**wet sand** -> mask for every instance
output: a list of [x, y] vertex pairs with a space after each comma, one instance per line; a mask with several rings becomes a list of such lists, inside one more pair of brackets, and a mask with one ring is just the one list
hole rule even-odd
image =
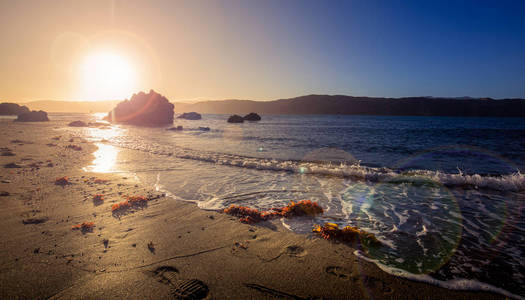
[[[0, 249], [0, 298], [5, 299], [169, 299], [194, 293], [195, 298], [218, 299], [266, 299], [270, 298], [299, 299], [313, 298], [332, 299], [441, 299], [445, 298], [478, 299], [505, 298], [499, 295], [481, 292], [453, 291], [423, 283], [410, 281], [387, 274], [371, 263], [357, 258], [349, 246], [324, 240], [320, 238], [289, 232], [276, 220], [255, 225], [242, 224], [235, 218], [221, 213], [201, 210], [195, 204], [173, 200], [150, 187], [143, 186], [131, 175], [120, 173], [91, 173], [81, 170], [93, 161], [96, 146], [78, 138], [69, 143], [72, 135], [56, 129], [66, 126], [66, 122], [28, 123], [15, 123], [8, 120], [0, 120], [0, 147], [4, 147], [1, 152], [15, 155], [0, 155], [0, 207], [1, 240]], [[147, 204], [120, 214], [112, 214], [112, 205], [125, 200], [124, 195], [142, 195], [151, 199]], [[71, 227], [84, 222], [94, 222], [93, 232], [82, 232]], [[55, 185], [55, 179], [67, 175], [71, 184], [63, 186]], [[93, 201], [95, 194], [104, 194], [103, 201]], [[81, 151], [65, 147], [70, 144], [81, 146]]]

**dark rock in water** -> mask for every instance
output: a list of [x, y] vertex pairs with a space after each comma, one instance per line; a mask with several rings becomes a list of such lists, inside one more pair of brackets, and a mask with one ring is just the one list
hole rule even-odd
[[198, 127], [199, 130], [204, 131], [210, 131], [210, 128], [208, 127]]
[[228, 118], [227, 122], [232, 123], [242, 123], [244, 122], [244, 118], [238, 115], [233, 115]]
[[174, 105], [168, 101], [168, 99], [157, 93], [151, 90], [148, 94], [141, 92], [132, 96], [130, 100], [126, 100], [118, 104], [104, 119], [110, 122], [119, 123], [124, 123], [142, 126], [159, 126], [171, 124], [173, 123]]
[[84, 127], [88, 126], [85, 122], [78, 120], [76, 121], [74, 121], [68, 124], [68, 126], [73, 127]]
[[0, 115], [18, 115], [30, 112], [30, 110], [25, 106], [21, 106], [17, 104], [13, 103], [0, 103]]
[[20, 122], [36, 122], [49, 121], [48, 117], [46, 112], [39, 110], [41, 111], [33, 111], [25, 113], [20, 114], [16, 120], [15, 118], [15, 121]]
[[190, 120], [198, 120], [202, 118], [202, 117], [199, 113], [193, 112], [187, 112], [189, 113], [184, 113], [177, 117], [178, 118], [180, 118]]
[[181, 125], [174, 127], [172, 127], [166, 130], [175, 131], [181, 131], [183, 130], [183, 126], [179, 126]]
[[261, 119], [261, 117], [256, 113], [252, 113], [254, 112], [250, 113], [245, 116], [244, 115], [244, 120], [251, 121], [260, 121]]

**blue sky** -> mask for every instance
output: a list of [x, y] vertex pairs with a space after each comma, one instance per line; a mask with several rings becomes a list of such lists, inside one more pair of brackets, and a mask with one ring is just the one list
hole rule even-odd
[[241, 30], [240, 36], [256, 36], [247, 39], [257, 47], [257, 40], [270, 44], [273, 49], [265, 49], [269, 61], [273, 56], [278, 65], [298, 72], [294, 75], [304, 86], [313, 87], [312, 92], [383, 96], [408, 96], [427, 95], [436, 96], [525, 97], [525, 2], [521, 1], [450, 1], [262, 1], [257, 3], [244, 4], [239, 10], [232, 6], [226, 9], [238, 12], [233, 15], [251, 25]]
[[[90, 1], [29, 0], [0, 2], [0, 87], [0, 99], [26, 100], [33, 99], [84, 100], [92, 95], [81, 91], [94, 91], [98, 99], [115, 97], [111, 90], [96, 90], [90, 76], [78, 71], [87, 57], [119, 57], [134, 73], [129, 82], [119, 81], [123, 98], [138, 90], [155, 89], [173, 100], [222, 99], [226, 98], [268, 100], [310, 94], [338, 94], [393, 97], [414, 96], [464, 96], [500, 98], [525, 97], [525, 1], [317, 1], [267, 0], [190, 1], [94, 0]], [[104, 74], [106, 65], [94, 68]]]

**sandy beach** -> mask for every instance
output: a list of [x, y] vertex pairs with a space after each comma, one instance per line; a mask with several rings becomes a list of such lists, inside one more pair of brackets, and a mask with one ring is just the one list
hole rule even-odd
[[[92, 163], [96, 146], [84, 140], [62, 133], [58, 129], [66, 126], [66, 122], [54, 121], [43, 123], [16, 123], [9, 120], [1, 120], [0, 140], [3, 153], [0, 160], [2, 170], [0, 178], [1, 203], [0, 216], [1, 228], [0, 299], [171, 299], [187, 295], [209, 299], [266, 299], [273, 298], [296, 299], [483, 299], [504, 298], [499, 295], [481, 292], [454, 291], [423, 283], [410, 281], [387, 274], [371, 263], [356, 257], [352, 248], [344, 244], [327, 241], [315, 236], [292, 233], [284, 228], [278, 220], [251, 225], [240, 223], [237, 218], [218, 212], [201, 210], [195, 204], [175, 200], [148, 186], [143, 186], [131, 173], [88, 173], [82, 169]], [[119, 214], [112, 214], [112, 205], [124, 201], [124, 196], [143, 196], [148, 198], [147, 204]], [[94, 222], [92, 230], [73, 230], [72, 227], [83, 222]], [[70, 184], [57, 186], [55, 179], [66, 176]], [[92, 199], [99, 194], [104, 196], [102, 200]], [[75, 144], [82, 149], [66, 148]]]

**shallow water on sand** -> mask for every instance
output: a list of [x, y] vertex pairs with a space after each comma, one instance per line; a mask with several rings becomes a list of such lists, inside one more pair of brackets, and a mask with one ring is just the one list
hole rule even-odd
[[[525, 119], [332, 116], [263, 116], [261, 123], [226, 124], [226, 116], [205, 115], [201, 121], [176, 121], [175, 125], [184, 125], [184, 131], [168, 131], [163, 128], [142, 128], [120, 125], [105, 129], [62, 128], [98, 142], [100, 147], [93, 167], [102, 172], [122, 171], [135, 173], [141, 180], [169, 192], [174, 198], [196, 202], [202, 209], [220, 209], [235, 204], [264, 209], [283, 205], [293, 200], [308, 199], [318, 202], [326, 210], [323, 215], [314, 219], [302, 218], [281, 221], [292, 231], [309, 233], [313, 225], [328, 222], [356, 226], [374, 233], [384, 244], [378, 249], [370, 249], [367, 256], [391, 272], [405, 271], [420, 280], [431, 281], [450, 288], [470, 288], [506, 291], [525, 297], [525, 222], [523, 217], [525, 200], [525, 177], [518, 172], [525, 166]], [[58, 119], [90, 119], [94, 116], [56, 115]], [[210, 131], [202, 131], [197, 127], [210, 127]]]

